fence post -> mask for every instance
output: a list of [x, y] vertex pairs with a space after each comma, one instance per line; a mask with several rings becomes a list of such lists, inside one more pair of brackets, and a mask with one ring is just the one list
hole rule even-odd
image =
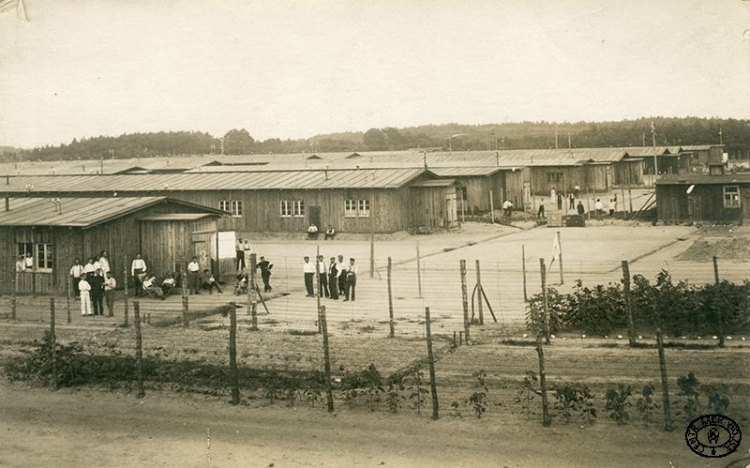
[[430, 311], [428, 306], [425, 309], [427, 347], [430, 381], [432, 401], [432, 419], [436, 421], [439, 417], [439, 411], [438, 398], [436, 388], [436, 379], [434, 363], [435, 363], [433, 353], [431, 332], [430, 319]]
[[70, 279], [68, 279], [66, 283], [66, 307], [67, 323], [71, 323], [72, 318], [71, 315], [70, 293]]
[[229, 303], [230, 308], [229, 312], [230, 316], [229, 345], [230, 384], [231, 388], [231, 404], [236, 405], [240, 404], [239, 381], [237, 362], [236, 336], [237, 332], [237, 328], [236, 305], [234, 301]]
[[546, 266], [543, 258], [539, 258], [540, 266], [541, 280], [543, 303], [543, 319], [545, 340], [545, 344], [551, 344], [550, 328], [549, 323], [548, 298], [546, 283]]
[[630, 185], [628, 185], [628, 189], [629, 207], [630, 214], [632, 217], [633, 210], [632, 193]]
[[17, 317], [17, 296], [16, 298], [17, 291], [18, 277], [18, 273], [14, 273], [14, 282], [11, 301], [11, 319], [15, 321]]
[[557, 243], [558, 249], [558, 258], [560, 274], [560, 285], [564, 285], [564, 278], [563, 257], [560, 231], [557, 231], [556, 236]]
[[545, 427], [551, 425], [551, 419], [549, 411], [549, 406], [547, 393], [545, 364], [543, 346], [542, 337], [542, 333], [537, 327], [536, 336], [536, 349], [538, 354], [539, 364], [539, 374], [540, 386], [542, 401], [542, 423]]
[[416, 258], [417, 268], [418, 286], [419, 296], [418, 296], [421, 300], [422, 296], [422, 292], [421, 269], [421, 263], [420, 256], [419, 241], [417, 241], [416, 246]]
[[464, 326], [465, 340], [467, 344], [469, 344], [470, 334], [470, 325], [468, 307], [468, 296], [466, 280], [466, 260], [462, 259], [460, 262], [461, 288], [462, 288], [462, 301], [464, 317]]
[[256, 287], [256, 277], [257, 261], [255, 253], [250, 253], [250, 269], [248, 281], [248, 298], [249, 302], [248, 305], [251, 315], [251, 331], [258, 331], [257, 310]]
[[525, 246], [526, 245], [522, 244], [522, 266], [523, 280], [523, 284], [524, 302], [528, 302], [527, 287], [526, 267], [525, 260]]
[[52, 360], [52, 374], [53, 388], [57, 389], [58, 387], [57, 359], [56, 358], [56, 334], [55, 327], [56, 323], [55, 308], [55, 301], [54, 297], [49, 298], [50, 314], [50, 328]]
[[494, 203], [493, 194], [492, 190], [489, 191], [490, 209], [491, 218], [491, 222], [493, 225], [495, 221], [494, 216]]
[[478, 258], [475, 261], [476, 266], [476, 270], [478, 297], [478, 316], [480, 325], [484, 325], [483, 308], [483, 298], [482, 294], [483, 294], [481, 281], [480, 262]]
[[662, 387], [662, 402], [664, 414], [664, 430], [669, 431], [673, 430], [673, 424], [671, 416], [671, 411], [669, 395], [669, 388], [665, 355], [664, 351], [661, 327], [659, 326], [656, 331], [656, 336], [659, 359], [660, 371]]
[[636, 336], [633, 313], [632, 306], [632, 302], [630, 282], [629, 264], [627, 260], [623, 260], [622, 263], [623, 280], [624, 288], [626, 312], [628, 322], [629, 344], [630, 347], [636, 347]]
[[[725, 337], [724, 316], [723, 307], [717, 308], [718, 314], [718, 324], [719, 347], [725, 347]], [[714, 271], [715, 283], [718, 287], [720, 284], [720, 279], [718, 265], [718, 261], [717, 256], [713, 256], [713, 267]]]
[[394, 339], [395, 335], [395, 331], [394, 316], [392, 296], [392, 261], [391, 257], [388, 257], [387, 270], [387, 286], [388, 294], [389, 316], [389, 324], [390, 330], [389, 337]]
[[314, 283], [314, 294], [316, 299], [317, 307], [317, 317], [318, 333], [322, 333], [322, 324], [320, 308], [321, 308], [321, 296], [320, 291], [321, 287], [320, 282], [319, 261], [320, 251], [319, 246], [316, 246], [316, 254], [313, 262], [315, 270]]
[[136, 369], [137, 388], [138, 390], [137, 397], [142, 399], [145, 395], [143, 382], [142, 349], [142, 343], [141, 326], [139, 301], [135, 300], [133, 304], [134, 310], [134, 321], [136, 345], [136, 358], [135, 363]]
[[123, 255], [123, 274], [124, 296], [124, 326], [127, 327], [128, 325], [129, 306], [128, 302], [128, 276], [127, 259], [127, 255]]
[[374, 278], [375, 264], [375, 231], [374, 227], [375, 225], [375, 221], [374, 210], [371, 217], [372, 221], [371, 233], [370, 246], [370, 278]]
[[334, 405], [331, 380], [331, 370], [330, 357], [329, 340], [327, 327], [326, 310], [325, 306], [321, 306], [319, 309], [319, 314], [323, 337], [324, 359], [324, 373], [326, 393], [327, 405], [328, 412], [334, 412]]

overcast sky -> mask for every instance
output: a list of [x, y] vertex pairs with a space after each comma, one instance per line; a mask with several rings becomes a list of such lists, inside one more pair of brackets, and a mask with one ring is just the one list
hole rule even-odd
[[75, 138], [166, 130], [201, 130], [219, 137], [232, 128], [246, 128], [256, 139], [309, 137], [319, 133], [454, 122], [471, 124], [531, 120], [564, 121], [629, 119], [653, 115], [748, 118], [750, 107], [750, 0], [436, 0], [320, 1], [147, 0], [24, 0], [29, 22], [19, 21], [13, 11], [0, 14], [0, 144], [27, 147], [68, 142]]

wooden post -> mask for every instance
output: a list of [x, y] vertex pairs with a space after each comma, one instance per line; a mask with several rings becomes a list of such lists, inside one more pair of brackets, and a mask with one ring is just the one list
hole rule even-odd
[[526, 267], [525, 260], [525, 246], [526, 245], [522, 244], [522, 266], [523, 280], [523, 284], [524, 302], [528, 302], [527, 287]]
[[561, 235], [559, 230], [556, 234], [558, 249], [558, 258], [560, 274], [560, 285], [564, 285], [564, 277], [563, 258], [561, 240]]
[[551, 344], [551, 336], [549, 322], [548, 299], [547, 289], [546, 284], [546, 266], [543, 258], [540, 258], [540, 265], [541, 281], [543, 301], [543, 319], [545, 339], [545, 344]]
[[183, 295], [181, 298], [182, 316], [182, 321], [183, 327], [187, 328], [189, 325], [188, 310], [189, 312], [189, 301], [188, 296]]
[[50, 314], [50, 325], [51, 347], [52, 355], [51, 353], [52, 363], [52, 376], [53, 388], [56, 389], [58, 388], [58, 375], [57, 370], [56, 347], [56, 333], [55, 328], [56, 324], [55, 307], [55, 301], [54, 297], [49, 298]]
[[422, 296], [422, 292], [421, 269], [421, 263], [420, 256], [419, 241], [417, 241], [416, 246], [416, 257], [417, 269], [418, 285], [419, 297], [421, 300]]
[[464, 331], [459, 331], [459, 346], [462, 346], [463, 344], [463, 339]]
[[[256, 253], [250, 253], [250, 259], [248, 285], [248, 307], [251, 314], [251, 331], [258, 331], [257, 310], [256, 289], [256, 280], [255, 278], [257, 266]], [[316, 272], [317, 270], [317, 262], [316, 264]]]
[[664, 430], [669, 431], [673, 430], [673, 424], [671, 414], [671, 409], [669, 395], [669, 388], [666, 363], [661, 329], [659, 325], [656, 331], [656, 336], [659, 359], [662, 388], [662, 403], [664, 414]]
[[425, 309], [427, 346], [429, 370], [432, 401], [432, 407], [433, 411], [432, 416], [433, 421], [439, 419], [439, 411], [438, 398], [436, 388], [436, 379], [434, 363], [435, 363], [433, 353], [431, 332], [430, 319], [430, 311], [428, 306]]
[[320, 283], [319, 260], [319, 245], [316, 248], [316, 254], [314, 262], [315, 268], [315, 277], [314, 288], [317, 305], [317, 317], [318, 333], [322, 333], [322, 323], [320, 310], [321, 306], [320, 287]]
[[[622, 211], [625, 212], [625, 197], [624, 184], [621, 184], [621, 193], [622, 201], [621, 199], [622, 207]], [[619, 206], [619, 203], [618, 204]]]
[[462, 288], [462, 301], [464, 316], [464, 331], [467, 345], [469, 343], [470, 337], [470, 325], [468, 307], [468, 294], [466, 280], [466, 261], [462, 259], [460, 262], [461, 288]]
[[234, 301], [229, 303], [230, 308], [229, 312], [230, 316], [229, 345], [229, 357], [230, 375], [229, 375], [231, 390], [231, 405], [237, 405], [240, 403], [239, 380], [238, 371], [236, 342], [237, 328], [236, 305]]
[[371, 214], [372, 223], [371, 225], [370, 248], [370, 278], [374, 278], [375, 264], [375, 225], [374, 210]]
[[124, 326], [126, 327], [129, 325], [128, 322], [129, 306], [128, 308], [128, 276], [127, 259], [127, 255], [123, 255], [123, 274], [124, 296]]
[[536, 338], [536, 349], [538, 354], [539, 364], [539, 374], [540, 386], [542, 401], [542, 423], [545, 427], [551, 425], [551, 419], [549, 411], [549, 407], [546, 382], [546, 375], [542, 337], [542, 333], [537, 329]]
[[70, 293], [70, 279], [68, 279], [66, 283], [66, 306], [67, 324], [71, 323], [72, 318], [71, 314]]
[[[725, 345], [725, 338], [724, 315], [722, 306], [717, 308], [718, 314], [718, 328], [719, 342], [718, 346], [723, 348]], [[714, 271], [715, 283], [718, 287], [720, 284], [720, 279], [718, 265], [718, 261], [717, 256], [713, 256], [713, 267]]]
[[636, 337], [633, 313], [632, 306], [632, 302], [630, 282], [629, 264], [627, 260], [623, 260], [622, 262], [623, 282], [624, 286], [625, 304], [628, 323], [629, 345], [631, 347], [636, 347]]
[[16, 297], [18, 285], [18, 273], [14, 273], [14, 282], [11, 301], [11, 319], [15, 321], [17, 317], [17, 297]]
[[632, 195], [631, 188], [628, 184], [628, 191], [629, 205], [629, 209], [631, 216], [633, 212], [633, 208]]
[[327, 327], [326, 310], [325, 306], [321, 306], [319, 310], [320, 317], [320, 321], [322, 325], [324, 356], [324, 374], [326, 391], [326, 395], [328, 412], [334, 412], [334, 404], [331, 380], [331, 368], [330, 357], [329, 340]]
[[136, 369], [137, 388], [138, 390], [137, 397], [142, 399], [145, 395], [143, 380], [142, 349], [142, 343], [141, 326], [139, 301], [135, 300], [133, 304], [134, 308], [134, 321], [136, 345], [136, 359], [135, 363]]
[[394, 339], [395, 335], [395, 329], [394, 316], [392, 294], [392, 261], [391, 257], [388, 257], [387, 270], [387, 285], [388, 295], [389, 317], [389, 324], [390, 330], [389, 337]]
[[589, 189], [587, 186], [586, 193], [586, 207], [588, 220], [592, 219], [591, 218], [590, 199]]
[[477, 288], [479, 292], [478, 297], [478, 310], [479, 324], [484, 326], [483, 307], [482, 294], [483, 294], [481, 282], [480, 262], [477, 258], [475, 262], [476, 265]]
[[493, 225], [495, 221], [494, 216], [494, 208], [493, 193], [490, 189], [489, 193], [490, 203], [490, 207], [491, 221]]

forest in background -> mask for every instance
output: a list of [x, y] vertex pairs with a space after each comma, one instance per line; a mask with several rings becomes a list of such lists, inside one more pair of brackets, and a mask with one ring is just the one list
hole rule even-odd
[[745, 152], [750, 149], [750, 119], [688, 118], [655, 117], [613, 122], [580, 122], [574, 123], [536, 122], [466, 125], [456, 123], [399, 128], [390, 127], [370, 129], [364, 132], [349, 132], [326, 134], [303, 139], [279, 139], [255, 140], [247, 129], [232, 129], [222, 136], [214, 136], [206, 132], [188, 131], [141, 133], [73, 139], [69, 144], [23, 149], [0, 147], [3, 162], [21, 161], [122, 158], [206, 154], [239, 154], [403, 150], [412, 149], [437, 149], [458, 151], [477, 150], [566, 148], [640, 146], [674, 146], [724, 143], [726, 153], [738, 150]]

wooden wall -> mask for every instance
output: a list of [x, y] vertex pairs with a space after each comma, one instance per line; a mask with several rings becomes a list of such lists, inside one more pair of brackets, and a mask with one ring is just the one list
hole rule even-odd
[[[696, 185], [690, 195], [686, 193], [688, 185], [657, 185], [656, 190], [658, 220], [666, 222], [691, 222], [707, 221], [719, 223], [741, 223], [743, 219], [743, 207], [725, 208], [724, 205], [722, 185]], [[740, 185], [741, 197], [745, 194], [750, 192], [750, 184]]]
[[[553, 187], [557, 193], [564, 193], [572, 191], [576, 185], [579, 185], [584, 192], [585, 190], [584, 168], [580, 166], [548, 166], [542, 167], [538, 166], [530, 168], [530, 179], [532, 191], [536, 195], [548, 195]], [[549, 174], [562, 174], [562, 180], [556, 181], [549, 181]]]
[[612, 185], [637, 185], [639, 186], [644, 184], [643, 175], [643, 160], [623, 160], [612, 164], [613, 174]]
[[523, 170], [519, 169], [514, 171], [504, 171], [505, 190], [504, 199], [509, 199], [517, 209], [523, 208], [524, 204], [524, 174]]
[[409, 210], [410, 216], [410, 227], [448, 228], [453, 227], [449, 220], [458, 218], [457, 207], [455, 204], [451, 205], [447, 200], [451, 197], [456, 197], [456, 190], [454, 186], [448, 187], [412, 187], [410, 190], [409, 202], [411, 209]]
[[[121, 288], [125, 278], [124, 269], [130, 270], [130, 263], [137, 253], [141, 253], [150, 270], [160, 277], [164, 272], [157, 269], [168, 263], [164, 256], [168, 253], [162, 247], [166, 239], [171, 237], [181, 242], [182, 247], [174, 252], [179, 255], [182, 248], [187, 252], [192, 252], [191, 238], [186, 232], [187, 228], [170, 233], [169, 228], [161, 225], [172, 224], [162, 222], [138, 221], [139, 217], [164, 213], [194, 213], [196, 209], [171, 203], [163, 203], [88, 229], [60, 227], [0, 227], [0, 246], [4, 252], [11, 252], [10, 258], [4, 259], [0, 265], [0, 293], [7, 294], [12, 292], [15, 274], [15, 255], [18, 242], [48, 243], [52, 244], [53, 254], [53, 272], [19, 273], [18, 292], [23, 293], [50, 294], [65, 294], [70, 287], [69, 271], [75, 258], [80, 258], [83, 265], [88, 257], [98, 257], [102, 250], [108, 251], [110, 266], [114, 276]], [[147, 237], [143, 236], [138, 224], [143, 224]]]

